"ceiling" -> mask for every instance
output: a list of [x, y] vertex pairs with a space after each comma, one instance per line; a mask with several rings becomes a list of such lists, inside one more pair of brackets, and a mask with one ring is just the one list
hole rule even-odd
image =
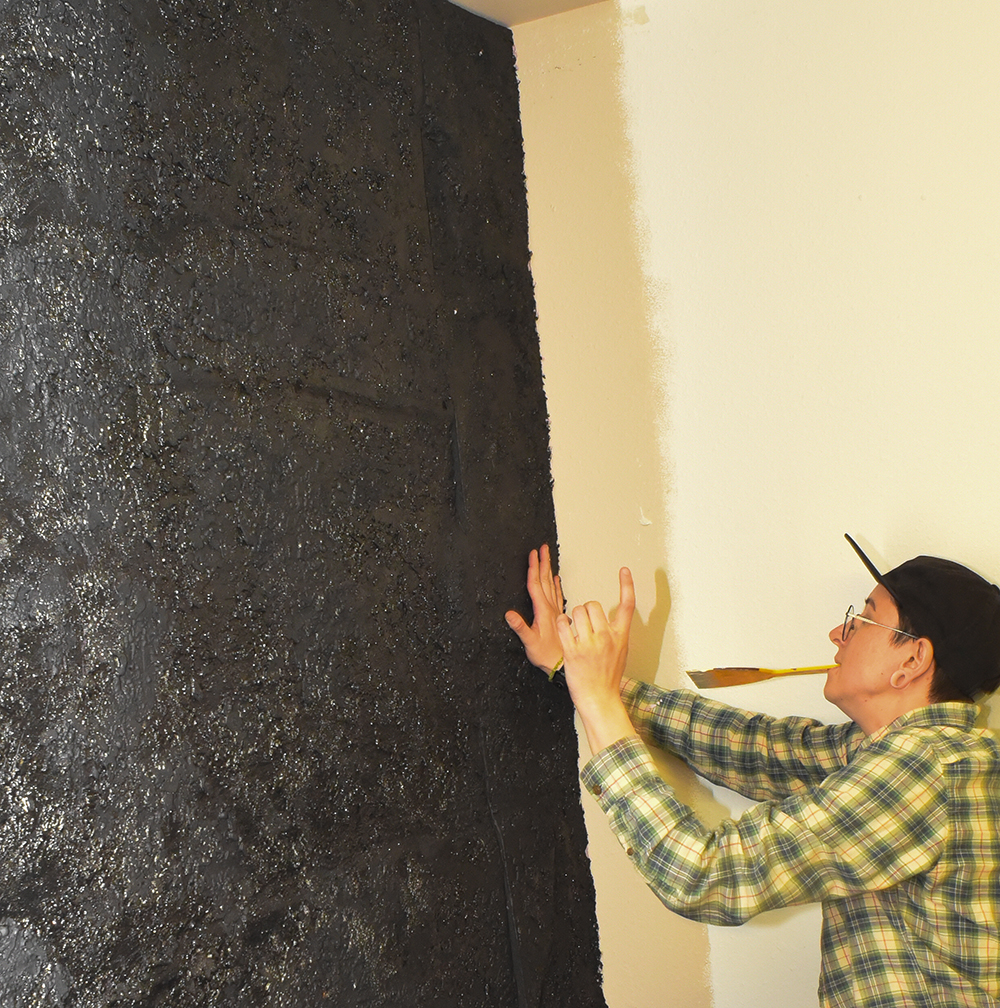
[[596, 3], [603, 0], [462, 0], [450, 0], [459, 6], [508, 27]]

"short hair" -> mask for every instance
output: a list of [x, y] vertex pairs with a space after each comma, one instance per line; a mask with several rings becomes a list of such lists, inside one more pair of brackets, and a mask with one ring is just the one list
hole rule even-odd
[[[976, 700], [960, 689], [948, 675], [944, 668], [938, 661], [936, 654], [932, 675], [930, 692], [928, 697], [932, 703], [957, 702], [972, 703]], [[901, 646], [911, 639], [919, 637], [912, 622], [906, 614], [897, 607], [898, 619], [898, 628], [891, 642], [896, 646]]]

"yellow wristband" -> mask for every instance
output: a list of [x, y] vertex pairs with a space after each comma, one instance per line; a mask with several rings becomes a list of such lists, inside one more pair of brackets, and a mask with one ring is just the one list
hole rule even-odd
[[554, 677], [562, 668], [564, 664], [564, 658], [560, 656], [560, 658], [548, 674], [548, 678], [550, 683]]

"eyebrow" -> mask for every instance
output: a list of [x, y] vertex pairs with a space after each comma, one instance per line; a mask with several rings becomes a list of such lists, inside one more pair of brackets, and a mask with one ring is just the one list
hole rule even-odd
[[873, 611], [875, 611], [877, 607], [871, 596], [869, 596], [865, 601], [866, 605], [870, 605]]

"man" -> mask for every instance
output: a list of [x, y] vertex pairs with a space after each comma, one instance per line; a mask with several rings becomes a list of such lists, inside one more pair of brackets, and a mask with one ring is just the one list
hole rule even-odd
[[[529, 557], [528, 588], [535, 614], [530, 626], [514, 611], [506, 615], [532, 663], [549, 672], [561, 668], [594, 755], [581, 774], [636, 868], [665, 905], [684, 916], [714, 924], [737, 925], [768, 909], [820, 900], [823, 908], [821, 1004], [857, 1008], [998, 1008], [1000, 996], [1000, 749], [991, 734], [974, 727], [978, 710], [973, 701], [1000, 683], [1000, 590], [967, 568], [950, 561], [921, 555], [882, 575], [848, 536], [877, 583], [859, 615], [851, 610], [829, 635], [838, 650], [824, 692], [852, 721], [828, 726], [806, 719], [779, 719], [748, 713], [683, 690], [671, 691], [623, 678], [634, 596], [630, 572], [620, 571], [620, 604], [611, 621], [596, 601], [573, 608], [572, 621], [564, 614], [561, 587], [546, 546]], [[643, 742], [677, 754], [701, 775], [759, 802], [744, 814], [711, 830], [703, 826], [658, 775]]]

